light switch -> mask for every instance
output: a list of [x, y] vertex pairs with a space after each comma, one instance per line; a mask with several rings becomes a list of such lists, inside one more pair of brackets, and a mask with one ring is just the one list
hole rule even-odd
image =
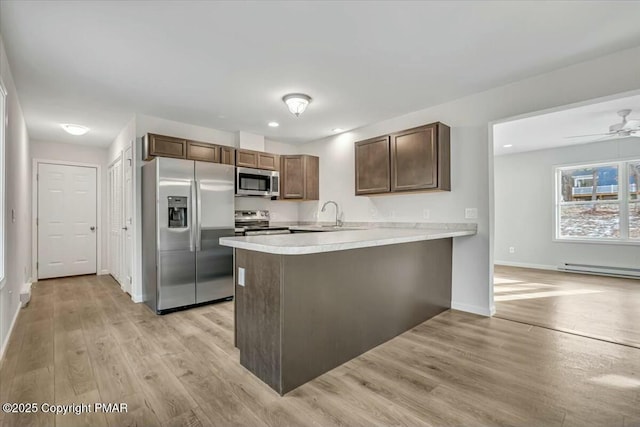
[[239, 269], [238, 267], [238, 285], [244, 287], [245, 285], [245, 269], [240, 267]]

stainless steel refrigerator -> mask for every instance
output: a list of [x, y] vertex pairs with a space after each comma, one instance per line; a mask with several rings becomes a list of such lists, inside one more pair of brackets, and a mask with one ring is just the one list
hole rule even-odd
[[176, 309], [233, 297], [233, 249], [219, 245], [219, 237], [234, 236], [234, 166], [227, 165], [158, 157], [142, 167], [142, 210], [143, 298], [145, 303], [159, 315]]

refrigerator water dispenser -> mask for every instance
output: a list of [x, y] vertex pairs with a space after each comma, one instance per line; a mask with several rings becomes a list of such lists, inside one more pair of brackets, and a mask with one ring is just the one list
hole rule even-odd
[[187, 228], [187, 197], [172, 196], [168, 196], [168, 228]]

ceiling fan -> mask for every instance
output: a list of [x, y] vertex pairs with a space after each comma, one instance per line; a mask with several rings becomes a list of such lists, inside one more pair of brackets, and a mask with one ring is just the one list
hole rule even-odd
[[609, 126], [609, 132], [597, 134], [581, 135], [568, 136], [564, 138], [576, 138], [602, 136], [604, 140], [605, 139], [613, 137], [626, 137], [640, 135], [640, 120], [627, 120], [627, 116], [629, 116], [632, 110], [630, 109], [624, 109], [617, 112], [617, 113], [622, 119], [621, 123], [616, 123]]

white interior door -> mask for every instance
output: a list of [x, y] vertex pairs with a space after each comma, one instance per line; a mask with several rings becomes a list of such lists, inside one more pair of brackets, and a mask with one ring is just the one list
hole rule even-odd
[[123, 276], [124, 282], [123, 286], [125, 291], [131, 294], [132, 278], [133, 218], [132, 208], [133, 202], [133, 167], [132, 146], [125, 151], [123, 165], [124, 169], [123, 196], [123, 202], [124, 224], [123, 229], [124, 233], [123, 254]]
[[97, 190], [96, 186], [97, 174], [96, 168], [38, 163], [38, 204], [37, 208], [38, 244], [37, 278], [42, 279], [87, 274], [95, 274], [97, 270]]
[[122, 158], [111, 165], [108, 172], [109, 178], [109, 221], [110, 225], [109, 236], [109, 273], [122, 285], [123, 281], [121, 276], [122, 268], [122, 226], [123, 228], [122, 213], [123, 208], [122, 199]]

